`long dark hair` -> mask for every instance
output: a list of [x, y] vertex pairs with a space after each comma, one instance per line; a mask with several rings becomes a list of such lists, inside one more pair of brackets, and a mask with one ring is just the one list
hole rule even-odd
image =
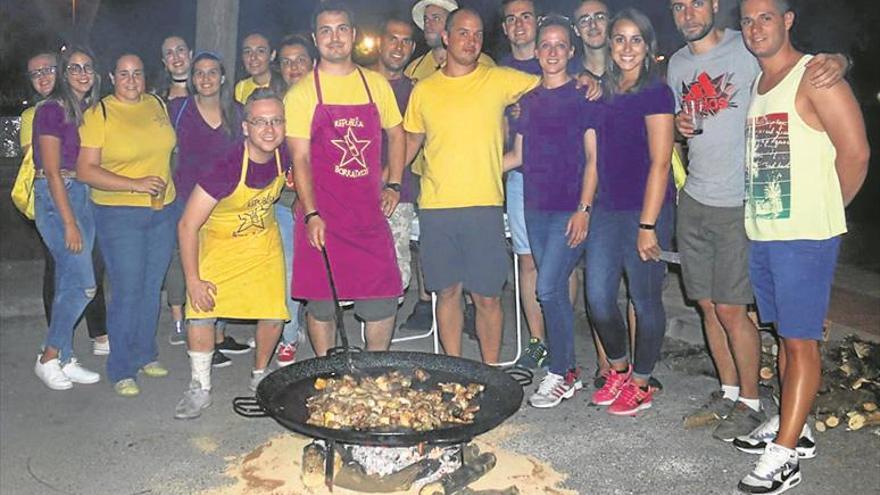
[[622, 75], [611, 55], [613, 31], [617, 23], [626, 20], [632, 22], [638, 28], [647, 48], [647, 52], [637, 82], [626, 92], [637, 93], [649, 82], [655, 79], [657, 45], [656, 34], [650, 19], [638, 9], [628, 8], [616, 14], [608, 24], [607, 31], [605, 84], [603, 88], [606, 94], [612, 95], [622, 93], [619, 89]]
[[220, 99], [222, 127], [228, 136], [235, 136], [235, 127], [239, 124], [238, 119], [238, 114], [235, 112], [231, 84], [226, 81], [226, 70], [224, 65], [220, 56], [211, 52], [199, 52], [193, 59], [191, 64], [190, 73], [187, 83], [187, 89], [193, 99], [198, 96], [198, 92], [194, 86], [193, 79], [196, 63], [202, 60], [211, 60], [216, 61], [220, 68], [221, 76], [221, 81], [219, 99]]
[[[164, 53], [162, 53], [163, 63], [160, 67], [156, 79], [157, 83], [154, 88], [153, 92], [164, 100], [168, 101], [168, 97], [173, 83], [172, 76], [164, 64]], [[189, 50], [190, 44], [181, 36], [176, 34], [172, 34], [163, 38], [163, 47], [166, 40], [173, 38], [177, 38], [183, 41]], [[189, 82], [187, 80], [187, 88], [189, 91], [190, 87]], [[193, 94], [191, 90], [189, 94]]]
[[67, 69], [73, 54], [78, 53], [83, 54], [90, 58], [94, 70], [93, 75], [94, 81], [90, 91], [84, 97], [83, 102], [86, 109], [98, 104], [101, 97], [101, 77], [97, 65], [96, 58], [92, 50], [84, 46], [74, 46], [63, 50], [57, 58], [59, 62], [56, 83], [52, 91], [44, 101], [56, 101], [65, 109], [65, 121], [74, 123], [78, 126], [82, 124], [84, 109], [71, 88], [68, 78]]

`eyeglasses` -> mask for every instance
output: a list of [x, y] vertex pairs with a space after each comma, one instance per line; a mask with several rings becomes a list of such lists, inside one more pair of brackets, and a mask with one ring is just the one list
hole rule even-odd
[[262, 129], [268, 127], [279, 127], [284, 125], [286, 121], [284, 118], [277, 118], [269, 119], [258, 117], [248, 120], [248, 123], [258, 128]]
[[95, 70], [92, 64], [78, 64], [72, 63], [67, 65], [66, 69], [68, 74], [75, 75], [80, 75], [84, 73], [90, 75], [94, 74]]
[[309, 65], [309, 58], [303, 56], [299, 56], [293, 59], [289, 58], [280, 58], [280, 66], [286, 68], [298, 66], [305, 66]]
[[598, 24], [602, 23], [606, 23], [608, 20], [608, 14], [605, 12], [596, 12], [596, 13], [584, 15], [577, 19], [576, 24], [579, 28], [584, 28], [588, 27], [590, 23]]
[[256, 56], [261, 58], [270, 56], [270, 48], [263, 46], [259, 46], [254, 48], [247, 47], [242, 49], [242, 57], [247, 58], [251, 56]]
[[56, 74], [57, 66], [48, 66], [30, 71], [27, 72], [28, 77], [32, 80], [40, 79], [40, 77], [52, 75]]
[[553, 15], [539, 16], [537, 20], [537, 25], [539, 28], [549, 24], [570, 25], [570, 18], [565, 16], [559, 15]]

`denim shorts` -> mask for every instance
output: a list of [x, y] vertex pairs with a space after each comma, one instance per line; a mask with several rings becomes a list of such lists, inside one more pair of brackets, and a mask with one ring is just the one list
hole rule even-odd
[[824, 323], [829, 306], [831, 290], [840, 243], [840, 236], [824, 240], [752, 241], [750, 251], [750, 276], [757, 303], [760, 321], [774, 324], [779, 335], [786, 338], [817, 340], [822, 340]]
[[506, 183], [506, 211], [514, 252], [519, 255], [526, 255], [531, 254], [531, 249], [528, 238], [524, 210], [524, 180], [522, 172], [508, 172]]

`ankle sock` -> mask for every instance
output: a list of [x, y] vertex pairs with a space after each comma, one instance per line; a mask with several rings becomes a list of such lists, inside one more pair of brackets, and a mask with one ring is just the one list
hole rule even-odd
[[213, 352], [209, 352], [187, 351], [190, 358], [192, 380], [198, 382], [203, 390], [211, 390], [211, 371]]
[[740, 386], [725, 385], [721, 384], [721, 389], [723, 393], [723, 397], [732, 401], [736, 402], [739, 398]]
[[741, 402], [750, 408], [755, 411], [760, 411], [761, 407], [759, 399], [747, 399], [739, 396], [738, 401]]

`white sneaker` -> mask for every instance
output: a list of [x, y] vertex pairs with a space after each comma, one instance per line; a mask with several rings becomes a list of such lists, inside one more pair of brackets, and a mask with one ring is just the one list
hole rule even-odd
[[528, 400], [529, 404], [537, 408], [549, 408], [557, 406], [565, 399], [573, 397], [577, 390], [582, 389], [582, 384], [579, 379], [579, 374], [577, 370], [571, 370], [564, 376], [558, 375], [550, 372], [544, 377], [537, 390]]
[[257, 388], [259, 384], [269, 373], [268, 369], [262, 369], [260, 370], [252, 370], [251, 374], [251, 378], [249, 388], [252, 392], [256, 392]]
[[175, 419], [195, 419], [200, 417], [202, 411], [212, 405], [212, 399], [210, 390], [203, 389], [198, 382], [193, 381], [184, 395], [175, 408]]
[[[773, 441], [776, 437], [778, 433], [780, 425], [780, 418], [778, 414], [771, 417], [747, 435], [739, 436], [733, 440], [734, 447], [743, 452], [759, 455], [763, 453], [768, 443]], [[805, 423], [798, 439], [796, 450], [800, 459], [810, 459], [816, 456], [816, 443], [811, 429], [808, 423]]]
[[744, 493], [774, 495], [784, 492], [800, 483], [801, 479], [797, 451], [786, 448], [769, 441], [765, 450], [757, 462], [754, 469], [739, 482], [738, 489]]
[[64, 375], [73, 383], [86, 384], [92, 384], [100, 381], [100, 375], [83, 367], [74, 356], [66, 365], [64, 365], [61, 369]]
[[93, 340], [93, 354], [98, 356], [109, 355], [110, 351], [110, 347], [109, 338], [102, 342], [97, 340]]
[[36, 375], [52, 390], [65, 390], [73, 388], [73, 383], [63, 372], [58, 358], [52, 359], [44, 363], [40, 363], [41, 355], [38, 355], [34, 369]]

